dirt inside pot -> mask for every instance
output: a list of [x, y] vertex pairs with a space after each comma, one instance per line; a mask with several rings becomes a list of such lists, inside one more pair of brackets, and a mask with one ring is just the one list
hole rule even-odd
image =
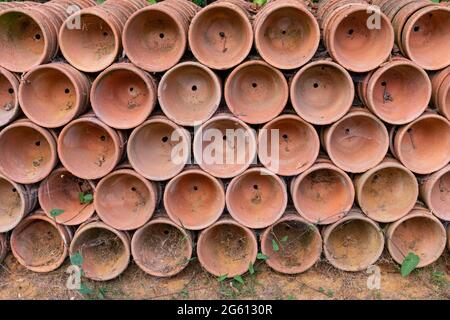
[[20, 197], [19, 190], [16, 189], [15, 186], [5, 179], [0, 177], [0, 232], [3, 232], [9, 230], [17, 224], [22, 218], [24, 211], [24, 207], [25, 205]]
[[8, 122], [12, 115], [15, 111], [16, 103], [17, 105], [17, 100], [16, 96], [17, 94], [16, 90], [11, 82], [0, 72], [0, 124], [4, 124], [4, 123]]
[[445, 216], [450, 222], [450, 171], [448, 171], [440, 177], [433, 186], [431, 192], [431, 203], [434, 209], [439, 210], [441, 217]]

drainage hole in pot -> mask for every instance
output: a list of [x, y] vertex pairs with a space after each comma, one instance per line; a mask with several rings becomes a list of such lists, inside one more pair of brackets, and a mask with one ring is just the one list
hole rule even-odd
[[420, 28], [419, 26], [415, 26], [413, 30], [415, 31], [413, 32], [417, 32], [421, 29]]
[[36, 146], [40, 146], [41, 144], [41, 142], [40, 141], [36, 141], [35, 144]]
[[136, 192], [136, 188], [135, 187], [131, 187], [131, 191]]
[[78, 184], [80, 187], [83, 186], [83, 182], [81, 181], [79, 181]]
[[162, 40], [165, 36], [164, 33], [160, 33], [159, 36]]
[[169, 231], [167, 229], [162, 232], [166, 235], [170, 234], [169, 233]]
[[258, 190], [258, 185], [254, 184], [256, 185], [253, 185], [253, 189]]
[[107, 140], [106, 139], [106, 136], [102, 135], [101, 137], [100, 135], [100, 140], [103, 141]]
[[133, 92], [134, 90], [133, 86], [132, 88], [131, 86], [129, 89], [130, 92]]
[[17, 189], [16, 188], [12, 188], [12, 192], [15, 192], [13, 193], [17, 192]]
[[384, 82], [381, 82], [381, 84], [384, 88], [387, 84], [386, 81], [382, 81]]
[[376, 182], [377, 181], [379, 177], [378, 174], [375, 174], [373, 177], [373, 182]]
[[225, 36], [225, 33], [223, 32], [219, 32], [219, 36], [222, 38], [226, 37]]
[[252, 83], [252, 87], [255, 88], [257, 87], [257, 83]]
[[314, 88], [318, 88], [319, 86], [319, 84], [318, 83], [314, 83], [313, 86]]
[[223, 139], [224, 141], [228, 139], [227, 138], [226, 135], [223, 135]]
[[107, 32], [103, 32], [103, 36], [105, 37], [109, 35], [108, 34]]
[[286, 30], [282, 30], [281, 32], [284, 36], [286, 34]]
[[349, 29], [348, 31], [348, 35], [352, 35], [354, 32], [354, 30], [353, 29]]
[[11, 88], [9, 88], [8, 91], [9, 94], [13, 94], [14, 92], [15, 91]]
[[67, 88], [63, 91], [67, 94], [71, 93], [70, 92], [70, 89], [68, 88]]
[[36, 40], [40, 40], [41, 39], [41, 35], [39, 34], [35, 34], [34, 39]]
[[349, 134], [350, 133], [350, 129], [348, 128], [345, 129], [345, 134]]
[[197, 186], [193, 186], [193, 190], [196, 191], [198, 190], [198, 187]]
[[283, 134], [282, 137], [283, 139], [287, 140], [288, 139], [288, 135], [287, 134]]
[[192, 91], [196, 91], [197, 90], [197, 86], [195, 85], [194, 85], [191, 87]]
[[167, 136], [163, 136], [165, 137], [162, 137], [161, 141], [162, 139], [162, 143], [163, 141], [164, 143], [168, 141], [168, 137]]

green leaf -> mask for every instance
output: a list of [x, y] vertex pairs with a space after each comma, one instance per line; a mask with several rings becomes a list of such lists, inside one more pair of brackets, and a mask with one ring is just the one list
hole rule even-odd
[[81, 294], [85, 296], [88, 295], [92, 294], [93, 293], [92, 289], [88, 288], [84, 283], [81, 283], [80, 287], [81, 288], [77, 290], [81, 293]]
[[53, 209], [50, 211], [50, 215], [53, 217], [56, 217], [64, 213], [65, 211], [61, 209]]
[[324, 293], [325, 291], [323, 287], [319, 287], [318, 291], [319, 289], [319, 292]]
[[192, 0], [192, 2], [201, 7], [207, 6], [206, 5], [206, 0]]
[[279, 251], [279, 246], [275, 240], [276, 239], [272, 239], [272, 243], [273, 249], [276, 253], [277, 252]]
[[266, 4], [267, 0], [253, 0], [253, 3], [258, 5], [260, 6], [264, 6], [262, 5]]
[[328, 289], [327, 294], [327, 296], [331, 298], [332, 297], [334, 296], [334, 292], [330, 289]]
[[70, 257], [70, 261], [72, 265], [74, 265], [81, 266], [83, 262], [83, 258], [80, 252], [78, 252], [71, 256]]
[[222, 275], [217, 278], [217, 279], [219, 282], [223, 282], [228, 276], [228, 274], [224, 274], [226, 275]]
[[282, 237], [280, 241], [282, 242], [286, 242], [288, 240], [288, 236], [287, 235], [283, 237]]
[[249, 265], [248, 270], [250, 274], [254, 274], [255, 272], [254, 267], [252, 262], [249, 262]]
[[102, 300], [106, 298], [105, 297], [107, 290], [106, 288], [100, 287], [97, 292], [97, 298]]
[[243, 280], [242, 276], [238, 275], [233, 278], [233, 279], [238, 282], [242, 284], [244, 284], [244, 280]]
[[158, 2], [155, 0], [146, 0], [151, 4], [155, 4]]
[[90, 193], [85, 194], [82, 192], [80, 192], [79, 195], [79, 199], [81, 204], [87, 204], [92, 202], [93, 200], [93, 195]]
[[287, 300], [295, 300], [295, 297], [292, 295], [288, 295], [287, 298]]
[[268, 256], [267, 256], [260, 252], [260, 253], [257, 254], [257, 259], [260, 260], [267, 260], [268, 258]]
[[409, 252], [407, 256], [404, 259], [401, 266], [401, 275], [404, 277], [408, 276], [417, 266], [419, 264], [420, 260], [419, 256], [418, 256], [411, 252]]

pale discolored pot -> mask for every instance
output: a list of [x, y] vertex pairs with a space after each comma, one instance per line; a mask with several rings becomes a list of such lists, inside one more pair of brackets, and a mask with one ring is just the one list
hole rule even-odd
[[432, 213], [440, 219], [446, 221], [450, 221], [450, 164], [440, 170], [422, 179], [420, 187], [420, 193], [421, 197], [428, 207]]
[[1, 67], [0, 68], [0, 126], [6, 125], [12, 121], [19, 116], [21, 110], [19, 106], [18, 92], [19, 86], [19, 80], [17, 76], [11, 72]]

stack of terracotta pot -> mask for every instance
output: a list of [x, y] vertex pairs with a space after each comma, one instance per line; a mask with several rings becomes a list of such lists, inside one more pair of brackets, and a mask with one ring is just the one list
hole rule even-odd
[[317, 7], [304, 0], [273, 0], [261, 7], [242, 0], [218, 0], [202, 8], [186, 0], [167, 0], [152, 4], [142, 0], [109, 0], [100, 5], [88, 0], [53, 0], [42, 5], [28, 2], [0, 4], [0, 127], [0, 262], [9, 247], [19, 262], [32, 271], [47, 272], [60, 267], [68, 255], [82, 257], [83, 276], [96, 280], [110, 280], [124, 271], [132, 258], [147, 274], [160, 277], [173, 276], [186, 268], [195, 251], [200, 263], [211, 275], [232, 277], [243, 274], [255, 263], [259, 251], [271, 268], [290, 275], [308, 270], [323, 256], [337, 269], [359, 272], [376, 263], [385, 247], [398, 264], [411, 252], [420, 257], [419, 268], [434, 263], [445, 250], [447, 235], [443, 222], [450, 221], [450, 41], [443, 26], [450, 25], [450, 8], [422, 1], [321, 0]]

